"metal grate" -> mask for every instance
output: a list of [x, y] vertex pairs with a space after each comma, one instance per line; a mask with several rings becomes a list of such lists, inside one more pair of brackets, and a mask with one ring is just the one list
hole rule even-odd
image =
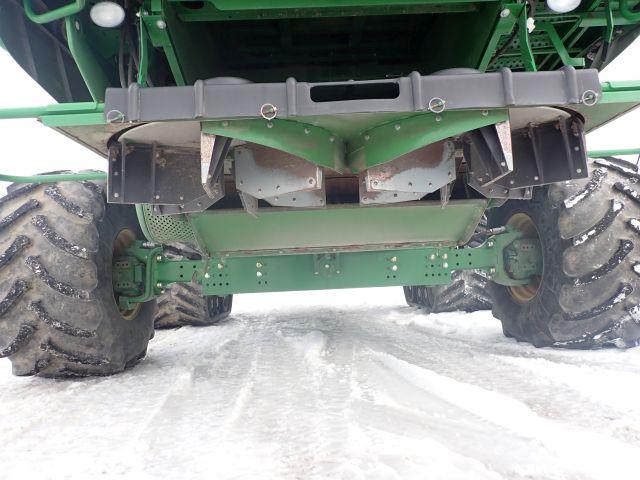
[[182, 214], [178, 215], [157, 215], [153, 214], [151, 205], [146, 204], [141, 206], [142, 216], [140, 220], [144, 222], [143, 228], [150, 237], [149, 240], [158, 243], [173, 243], [178, 242], [191, 243], [195, 243], [195, 236], [192, 228], [186, 216]]

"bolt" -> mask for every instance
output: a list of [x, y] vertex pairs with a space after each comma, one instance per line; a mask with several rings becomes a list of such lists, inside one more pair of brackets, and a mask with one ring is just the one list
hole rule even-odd
[[76, 30], [80, 31], [81, 27], [80, 22], [76, 20], [74, 24], [76, 29]]
[[222, 126], [224, 127], [228, 127], [229, 126], [229, 122], [225, 120], [225, 121], [222, 122]]
[[324, 268], [326, 269], [330, 269], [330, 264], [324, 264]]
[[157, 289], [158, 288], [162, 288], [163, 284], [159, 282], [156, 284]]
[[489, 271], [491, 274], [495, 274], [496, 273], [496, 269], [492, 267], [492, 269], [491, 267]]
[[271, 104], [263, 104], [260, 110], [260, 113], [263, 118], [267, 120], [271, 120], [275, 118], [277, 115], [277, 107]]
[[184, 196], [180, 195], [179, 198], [180, 201], [183, 201], [184, 200]]
[[157, 255], [156, 258], [157, 261], [160, 262], [164, 259], [163, 258], [162, 255]]
[[367, 141], [370, 139], [370, 135], [366, 134], [365, 136], [364, 134], [364, 140]]
[[395, 130], [397, 131], [401, 129], [401, 125], [399, 124], [395, 124], [394, 127]]
[[576, 169], [576, 171], [578, 174], [582, 173], [582, 169], [581, 168], [577, 168], [579, 169]]
[[433, 254], [430, 254], [428, 258], [431, 260], [434, 260], [436, 257], [436, 255], [432, 253]]
[[316, 271], [315, 270], [314, 275], [319, 275], [319, 273], [320, 272]]
[[158, 27], [161, 31], [162, 30], [166, 29], [166, 22], [162, 20], [158, 20], [156, 23], [157, 29]]
[[503, 167], [506, 167], [506, 162], [502, 162], [499, 164]]
[[256, 268], [262, 268], [263, 264], [261, 262], [257, 262], [256, 264]]
[[155, 195], [155, 199], [158, 200], [160, 199], [160, 196], [159, 195]]
[[510, 9], [506, 8], [500, 12], [500, 14], [501, 18], [505, 18], [509, 16], [511, 13]]
[[447, 264], [449, 263], [445, 262], [442, 264], [442, 268], [447, 269], [449, 265]]
[[439, 122], [443, 119], [442, 118], [440, 115], [436, 115], [435, 117], [435, 121], [438, 122]]
[[309, 128], [305, 128], [304, 131], [304, 133], [308, 135], [309, 133], [310, 135], [311, 131]]
[[217, 264], [217, 269], [222, 270], [224, 269], [224, 265], [220, 263]]
[[597, 95], [594, 91], [590, 90], [588, 90], [583, 93], [582, 98], [583, 103], [588, 106], [591, 106], [595, 104], [597, 100]]
[[494, 246], [494, 242], [490, 240], [490, 241], [487, 242], [487, 246], [490, 248]]
[[339, 269], [338, 271], [337, 269], [336, 274], [340, 274], [341, 273]]
[[447, 253], [443, 253], [441, 257], [441, 258], [446, 260], [448, 258], [448, 254]]
[[579, 146], [574, 146], [574, 151], [579, 151], [580, 150]]
[[118, 192], [116, 192], [113, 194], [114, 198], [119, 198], [119, 196], [120, 196]]
[[330, 136], [329, 139], [329, 140], [332, 144], [335, 140], [335, 137], [334, 136]]
[[539, 176], [535, 176], [533, 177], [535, 181], [538, 181], [539, 180]]
[[488, 116], [489, 113], [488, 110], [482, 110], [481, 114], [483, 115], [481, 116]]
[[398, 266], [394, 264], [395, 265], [392, 265], [391, 269], [392, 271], [396, 271], [398, 270]]
[[205, 273], [204, 277], [207, 279], [211, 278], [210, 277], [210, 275], [207, 271], [207, 273]]
[[396, 263], [397, 261], [397, 257], [395, 256], [393, 257], [391, 257], [390, 260], [392, 263]]
[[515, 181], [513, 180], [511, 180], [509, 181], [510, 185], [514, 185], [515, 183]]
[[257, 277], [259, 278], [263, 276], [263, 273], [261, 271], [257, 271], [256, 274]]
[[116, 171], [112, 174], [115, 176], [119, 176], [119, 172], [117, 171]]

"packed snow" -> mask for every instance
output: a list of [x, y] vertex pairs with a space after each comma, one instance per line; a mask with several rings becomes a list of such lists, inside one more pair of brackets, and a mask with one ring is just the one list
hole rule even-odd
[[233, 315], [220, 326], [156, 332], [147, 357], [139, 366], [118, 376], [78, 380], [55, 380], [11, 377], [9, 361], [0, 360], [0, 478], [15, 479], [313, 479], [377, 480], [396, 479], [547, 479], [640, 479], [640, 349], [587, 352], [536, 348], [503, 337], [499, 323], [487, 312], [426, 315], [405, 305], [401, 288], [236, 296]]

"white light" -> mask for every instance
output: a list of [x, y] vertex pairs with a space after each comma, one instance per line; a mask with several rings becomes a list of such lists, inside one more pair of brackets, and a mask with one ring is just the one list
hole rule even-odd
[[547, 0], [547, 5], [549, 9], [556, 13], [567, 13], [577, 8], [580, 4], [582, 0]]
[[98, 26], [106, 28], [115, 28], [122, 24], [125, 18], [125, 10], [119, 5], [111, 1], [102, 1], [93, 6], [90, 11], [90, 18]]

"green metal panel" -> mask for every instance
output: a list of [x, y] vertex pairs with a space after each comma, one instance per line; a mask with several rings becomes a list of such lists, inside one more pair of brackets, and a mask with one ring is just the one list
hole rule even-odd
[[251, 255], [255, 252], [307, 253], [324, 249], [351, 250], [396, 248], [401, 246], [454, 245], [467, 243], [486, 208], [486, 200], [461, 200], [450, 202], [444, 209], [439, 202], [420, 202], [370, 207], [352, 206], [330, 206], [325, 209], [296, 209], [272, 208], [259, 210], [257, 218], [249, 215], [243, 210], [214, 210], [188, 215], [192, 227], [207, 250], [213, 255], [229, 254], [238, 256]]
[[353, 171], [359, 171], [391, 160], [399, 156], [435, 142], [484, 126], [494, 124], [508, 119], [508, 113], [506, 109], [494, 110], [445, 111], [440, 114], [424, 113], [381, 125], [364, 132], [348, 144], [348, 163]]
[[103, 101], [104, 99], [106, 88], [110, 87], [111, 83], [100, 62], [99, 57], [87, 41], [83, 31], [83, 25], [80, 17], [75, 16], [71, 17], [67, 17], [65, 21], [65, 28], [69, 49], [77, 65], [89, 91], [92, 97], [96, 101]]
[[238, 120], [207, 122], [202, 122], [202, 131], [206, 133], [226, 136], [267, 146], [287, 152], [305, 159], [318, 165], [324, 166], [339, 172], [343, 172], [344, 164], [344, 152], [345, 148], [343, 140], [336, 134], [321, 127], [296, 121], [277, 119], [270, 121], [262, 119], [248, 119], [244, 120]]

